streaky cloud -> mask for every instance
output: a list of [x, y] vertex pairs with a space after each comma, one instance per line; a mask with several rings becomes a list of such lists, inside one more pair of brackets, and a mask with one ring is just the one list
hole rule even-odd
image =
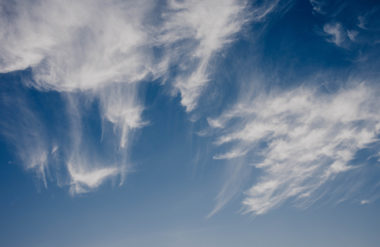
[[[0, 35], [0, 72], [4, 73], [31, 68], [33, 78], [25, 83], [43, 92], [47, 90], [60, 92], [67, 108], [63, 113], [69, 123], [69, 128], [65, 127], [67, 138], [55, 137], [60, 148], [54, 152], [58, 160], [47, 159], [49, 144], [37, 150], [38, 143], [49, 143], [49, 138], [42, 134], [36, 134], [32, 141], [37, 144], [24, 147], [22, 153], [33, 153], [39, 166], [40, 175], [46, 184], [43, 167], [57, 168], [58, 164], [63, 163], [71, 180], [56, 177], [59, 185], [70, 185], [72, 194], [86, 192], [99, 186], [105, 178], [120, 175], [122, 182], [128, 166], [128, 140], [132, 131], [144, 125], [141, 115], [144, 108], [137, 97], [138, 82], [150, 75], [154, 77], [157, 72], [153, 63], [151, 39], [143, 25], [146, 15], [154, 6], [153, 1], [142, 1], [132, 5], [132, 1], [70, 1], [66, 2], [38, 0], [40, 1], [17, 1], [1, 4]], [[113, 129], [104, 139], [111, 139], [103, 142], [107, 151], [113, 153], [113, 158], [105, 152], [100, 154], [90, 142], [88, 134], [84, 133], [83, 122], [88, 109], [82, 105], [83, 101], [98, 103], [105, 133], [109, 127]], [[23, 114], [17, 121], [12, 132], [25, 133], [32, 131], [45, 132], [36, 124], [25, 126], [18, 124], [23, 122], [35, 122], [30, 114]], [[22, 136], [13, 142], [16, 147], [22, 147], [26, 142]], [[118, 141], [119, 147], [114, 146], [113, 138]]]
[[[129, 153], [133, 132], [146, 125], [148, 121], [141, 118], [145, 107], [138, 94], [141, 82], [157, 80], [168, 84], [175, 94], [180, 93], [182, 104], [188, 112], [197, 108], [197, 102], [209, 80], [210, 64], [213, 56], [234, 40], [236, 35], [247, 21], [246, 12], [247, 2], [242, 0], [204, 1], [171, 1], [163, 2], [150, 0], [136, 1], [113, 0], [109, 1], [66, 1], [50, 0], [22, 1], [17, 0], [0, 2], [0, 74], [30, 69], [33, 77], [24, 83], [42, 92], [53, 91], [61, 94], [66, 106], [65, 115], [69, 124], [67, 138], [56, 137], [57, 143], [52, 144], [50, 139], [42, 134], [34, 135], [33, 142], [42, 144], [35, 147], [29, 145], [21, 149], [26, 153], [32, 153], [36, 156], [32, 164], [39, 164], [41, 176], [46, 184], [44, 172], [46, 166], [55, 169], [55, 163], [63, 163], [69, 178], [60, 178], [59, 186], [69, 185], [72, 194], [87, 192], [98, 187], [108, 178], [120, 176], [122, 184], [130, 166]], [[90, 136], [85, 133], [84, 119], [88, 110], [83, 103], [98, 105], [102, 128], [102, 144], [105, 150], [115, 156], [100, 152], [92, 145]], [[37, 128], [39, 132], [45, 132], [36, 126], [27, 126], [18, 125], [11, 131], [23, 133], [30, 129]], [[24, 141], [22, 136], [12, 143], [21, 148]], [[34, 121], [32, 117], [25, 113], [23, 121]], [[49, 159], [51, 149], [55, 149], [53, 159]], [[174, 66], [177, 70], [172, 77]]]
[[58, 147], [56, 145], [54, 149], [51, 148], [51, 142], [45, 133], [46, 127], [40, 120], [38, 115], [31, 109], [30, 102], [25, 99], [25, 95], [19, 95], [19, 97], [2, 92], [0, 95], [0, 100], [1, 108], [0, 112], [2, 117], [0, 120], [0, 134], [7, 139], [11, 147], [13, 147], [19, 162], [23, 163], [25, 169], [33, 171], [43, 183], [44, 187], [47, 187], [48, 164], [54, 157], [54, 153]]
[[190, 49], [175, 49], [173, 54], [172, 46], [169, 45], [169, 57], [179, 58], [179, 69], [182, 73], [175, 78], [174, 87], [181, 93], [181, 102], [188, 112], [192, 111], [196, 107], [198, 99], [209, 80], [208, 76], [210, 72], [209, 64], [213, 56], [225, 46], [232, 42], [235, 34], [237, 34], [248, 20], [246, 9], [247, 5], [246, 1], [226, 0], [213, 0], [209, 1], [169, 1], [168, 11], [163, 14], [164, 22], [159, 41], [167, 46], [167, 44], [190, 41], [189, 45]]
[[[287, 90], [283, 92], [262, 93], [254, 97], [243, 97], [228, 111], [217, 118], [209, 119], [209, 123], [219, 135], [214, 144], [221, 146], [226, 145], [230, 151], [215, 155], [214, 159], [226, 159], [232, 164], [237, 163], [237, 168], [242, 161], [262, 171], [254, 185], [247, 190], [243, 202], [244, 212], [259, 215], [279, 206], [290, 199], [301, 205], [310, 205], [321, 197], [320, 190], [326, 184], [332, 181], [340, 174], [360, 169], [363, 167], [350, 164], [355, 156], [356, 152], [377, 141], [380, 133], [380, 112], [376, 105], [379, 100], [379, 89], [364, 83], [356, 85], [341, 89], [334, 93], [323, 93], [309, 87], [301, 87]], [[217, 210], [226, 203], [224, 197], [219, 195], [216, 206]]]

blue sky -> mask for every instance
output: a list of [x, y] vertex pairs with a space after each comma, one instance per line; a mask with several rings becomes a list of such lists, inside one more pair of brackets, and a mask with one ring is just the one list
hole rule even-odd
[[0, 2], [0, 246], [113, 246], [265, 246], [361, 246], [376, 247], [380, 241], [380, 141], [380, 71], [380, 4], [375, 1], [273, 0], [269, 1], [219, 0], [199, 0], [137, 1], [122, 0], [100, 1], [13, 0]]

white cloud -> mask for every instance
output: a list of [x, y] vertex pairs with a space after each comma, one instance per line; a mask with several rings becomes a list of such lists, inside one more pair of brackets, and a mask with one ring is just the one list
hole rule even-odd
[[359, 33], [358, 31], [354, 30], [347, 30], [347, 35], [349, 39], [353, 42], [355, 42], [357, 37]]
[[[146, 16], [155, 5], [153, 1], [88, 1], [51, 1], [39, 0], [35, 1], [1, 2], [0, 29], [0, 72], [4, 73], [16, 70], [21, 70], [31, 67], [33, 75], [32, 85], [37, 89], [64, 92], [70, 125], [68, 130], [69, 142], [56, 136], [62, 149], [52, 148], [54, 155], [64, 162], [75, 188], [72, 193], [93, 189], [101, 184], [105, 177], [120, 175], [122, 179], [127, 167], [127, 141], [132, 131], [144, 125], [141, 115], [144, 108], [137, 97], [136, 83], [148, 76], [156, 76], [160, 67], [153, 65], [152, 47], [154, 43], [148, 28], [144, 27]], [[109, 159], [101, 156], [87, 139], [92, 139], [83, 132], [83, 116], [86, 111], [80, 104], [78, 98], [87, 97], [90, 102], [99, 101], [103, 120], [114, 125], [114, 133], [109, 134], [108, 138], [118, 139], [119, 148], [113, 148], [113, 142], [109, 142], [108, 149], [117, 159], [115, 169], [108, 165]], [[34, 145], [26, 146], [23, 152], [31, 152], [41, 158], [51, 144], [45, 135], [36, 135], [34, 143], [47, 143], [42, 150], [35, 150]], [[45, 159], [41, 164], [54, 166], [57, 161]], [[28, 130], [37, 126], [21, 126], [16, 123], [15, 128]], [[14, 143], [18, 146], [23, 146], [23, 138]], [[31, 121], [30, 116], [23, 116], [22, 121]], [[86, 184], [87, 190], [82, 187], [77, 184]], [[39, 132], [47, 131], [38, 127]]]
[[214, 157], [228, 159], [231, 163], [244, 161], [263, 171], [256, 183], [245, 193], [246, 197], [243, 202], [248, 213], [262, 214], [290, 199], [302, 202], [311, 202], [317, 198], [316, 191], [329, 181], [333, 180], [337, 175], [355, 168], [349, 164], [356, 152], [375, 140], [380, 131], [380, 111], [376, 105], [379, 100], [378, 91], [364, 84], [340, 91], [334, 94], [323, 94], [307, 88], [299, 88], [280, 93], [266, 94], [247, 100], [242, 100], [231, 110], [217, 118], [209, 121], [220, 134], [215, 143], [220, 146], [229, 143], [231, 150]]
[[265, 21], [268, 16], [274, 12], [275, 12], [276, 8], [279, 6], [280, 0], [272, 0], [268, 1], [253, 1], [253, 7], [250, 13], [251, 17], [254, 22], [260, 22]]
[[360, 203], [362, 205], [368, 204], [371, 202], [368, 200], [361, 200]]
[[116, 86], [109, 88], [105, 88], [99, 91], [100, 100], [102, 108], [103, 116], [104, 118], [118, 128], [119, 133], [117, 133], [120, 137], [120, 148], [124, 148], [127, 147], [127, 143], [128, 135], [132, 130], [143, 127], [145, 123], [142, 119], [141, 115], [144, 110], [137, 97], [137, 92], [136, 85], [129, 85], [126, 87]]
[[[65, 145], [65, 156], [64, 161], [70, 179], [63, 185], [70, 185], [70, 194], [74, 195], [88, 192], [95, 189], [108, 179], [114, 177], [118, 177], [120, 181], [119, 184], [122, 185], [126, 174], [129, 170], [131, 165], [128, 159], [129, 152], [126, 140], [130, 138], [130, 131], [142, 126], [142, 125], [134, 120], [140, 117], [140, 112], [131, 115], [124, 112], [134, 110], [135, 97], [134, 90], [130, 91], [130, 87], [112, 87], [108, 89], [104, 89], [99, 95], [103, 113], [102, 137], [101, 142], [103, 143], [99, 150], [96, 144], [92, 143], [94, 137], [86, 134], [84, 130], [87, 126], [83, 123], [84, 119], [83, 114], [88, 108], [81, 106], [80, 101], [76, 95], [68, 94], [66, 97], [67, 109], [67, 113], [69, 117], [69, 141]], [[111, 134], [107, 123], [113, 126]]]
[[63, 3], [59, 1], [26, 1], [18, 2], [12, 10], [17, 12], [13, 15], [7, 14], [2, 15], [1, 39], [1, 72], [6, 72], [23, 69], [32, 66], [34, 78], [41, 87], [67, 91], [79, 89], [90, 89], [97, 88], [102, 85], [117, 82], [132, 82], [140, 80], [149, 73], [150, 57], [149, 50], [143, 48], [149, 44], [148, 35], [140, 26], [144, 18], [144, 12], [149, 10], [149, 3], [131, 6], [119, 1], [106, 2], [102, 1], [67, 1]]
[[378, 21], [378, 16], [380, 11], [379, 8], [371, 8], [371, 9], [364, 11], [357, 17], [357, 25], [360, 29], [374, 32], [378, 32], [380, 27]]
[[[208, 65], [212, 55], [233, 40], [233, 35], [237, 33], [245, 22], [244, 12], [245, 2], [236, 0], [210, 1], [169, 1], [156, 18], [161, 21], [149, 21], [156, 14], [152, 11], [159, 2], [153, 1], [117, 1], [68, 1], [64, 2], [40, 0], [36, 2], [21, 1], [16, 4], [3, 4], [0, 31], [0, 40], [2, 44], [0, 48], [0, 72], [7, 72], [32, 67], [35, 80], [39, 87], [54, 89], [60, 91], [85, 90], [92, 89], [117, 82], [122, 83], [137, 82], [148, 77], [164, 76], [172, 64], [181, 67], [173, 86], [181, 92], [182, 103], [188, 111], [193, 110], [201, 93], [208, 80]], [[165, 56], [157, 57], [154, 54], [154, 48], [164, 49]], [[14, 15], [8, 14], [8, 8], [17, 13]]]
[[[343, 47], [343, 45], [347, 38], [347, 32], [343, 26], [339, 23], [328, 23], [323, 26], [323, 31], [330, 36], [327, 39], [327, 41], [335, 44], [336, 46]], [[351, 38], [352, 37], [353, 39], [353, 33], [351, 33], [349, 37]]]
[[106, 179], [117, 175], [121, 172], [118, 167], [112, 167], [94, 168], [81, 164], [75, 164], [69, 162], [67, 167], [71, 178], [70, 186], [70, 192], [73, 194], [79, 194], [88, 192], [88, 190], [96, 188]]
[[174, 1], [169, 1], [168, 11], [164, 16], [165, 20], [160, 38], [160, 42], [164, 44], [176, 42], [192, 41], [189, 45], [192, 49], [175, 49], [174, 54], [171, 46], [169, 50], [171, 57], [178, 57], [179, 69], [183, 71], [175, 80], [174, 86], [181, 94], [181, 103], [185, 106], [187, 111], [192, 111], [195, 107], [202, 91], [208, 81], [208, 75], [209, 63], [213, 55], [234, 39], [233, 35], [240, 31], [243, 25], [247, 21], [244, 10], [245, 1], [228, 0], [192, 1]]
[[325, 14], [325, 11], [323, 9], [326, 4], [325, 1], [321, 0], [310, 0], [310, 3], [312, 7], [314, 12], [320, 14]]
[[[141, 118], [144, 107], [138, 97], [139, 82], [150, 79], [160, 78], [164, 80], [171, 76], [173, 66], [177, 66], [175, 79], [171, 80], [171, 86], [180, 92], [182, 105], [189, 111], [194, 109], [201, 94], [209, 79], [209, 64], [213, 55], [234, 39], [233, 35], [240, 31], [246, 20], [245, 12], [246, 2], [241, 0], [205, 1], [198, 0], [161, 2], [152, 0], [134, 1], [113, 0], [109, 1], [95, 0], [73, 1], [44, 0], [28, 1], [16, 1], [0, 2], [0, 73], [4, 73], [31, 68], [33, 79], [30, 83], [35, 89], [60, 91], [65, 96], [70, 124], [67, 143], [59, 142], [52, 143], [43, 135], [37, 134], [31, 142], [42, 143], [40, 149], [31, 145], [21, 148], [26, 153], [32, 153], [36, 156], [32, 164], [39, 164], [41, 175], [46, 183], [44, 172], [46, 167], [54, 162], [48, 157], [61, 158], [71, 178], [72, 193], [77, 193], [93, 189], [101, 184], [106, 178], [119, 175], [123, 178], [128, 166], [128, 149], [131, 133], [147, 123]], [[98, 102], [103, 123], [103, 132], [110, 123], [114, 130], [107, 137], [118, 141], [118, 149], [113, 147], [113, 141], [108, 148], [118, 158], [112, 162], [116, 168], [109, 165], [109, 158], [102, 158], [88, 141], [89, 137], [84, 134], [82, 123], [86, 111], [78, 100], [86, 96], [89, 102]], [[17, 146], [23, 146], [21, 138], [13, 143]], [[27, 127], [16, 125], [19, 130]], [[30, 121], [26, 115], [24, 121]], [[39, 133], [45, 129], [38, 128]]]

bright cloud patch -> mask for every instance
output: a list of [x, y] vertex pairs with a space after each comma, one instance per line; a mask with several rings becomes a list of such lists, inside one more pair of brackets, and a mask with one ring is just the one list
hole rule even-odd
[[[210, 125], [220, 131], [220, 136], [216, 141], [216, 145], [229, 145], [230, 151], [216, 155], [215, 159], [230, 159], [232, 163], [236, 158], [245, 158], [247, 163], [261, 169], [262, 173], [255, 184], [246, 193], [246, 197], [243, 202], [246, 207], [246, 212], [257, 214], [262, 214], [290, 199], [304, 201], [309, 199], [314, 201], [318, 196], [309, 197], [327, 182], [332, 180], [339, 174], [355, 168], [349, 164], [356, 152], [375, 140], [380, 132], [380, 110], [376, 106], [379, 101], [378, 92], [363, 84], [351, 89], [341, 90], [334, 94], [322, 94], [306, 88], [300, 88], [282, 93], [258, 96], [253, 99], [239, 102], [232, 110], [215, 119], [209, 119]], [[222, 199], [218, 203], [224, 203]]]
[[108, 178], [116, 175], [120, 172], [117, 167], [111, 167], [94, 169], [90, 170], [86, 169], [82, 169], [82, 165], [75, 165], [71, 163], [68, 163], [68, 168], [71, 178], [71, 193], [75, 194], [87, 192], [89, 189], [93, 189], [99, 186], [104, 180]]

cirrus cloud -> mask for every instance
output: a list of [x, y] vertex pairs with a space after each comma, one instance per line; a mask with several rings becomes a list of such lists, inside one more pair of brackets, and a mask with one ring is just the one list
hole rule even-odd
[[[291, 199], [304, 204], [311, 203], [319, 198], [318, 191], [327, 183], [334, 180], [338, 175], [360, 167], [351, 165], [350, 161], [354, 159], [356, 152], [377, 141], [380, 133], [380, 113], [376, 105], [379, 100], [377, 89], [365, 84], [360, 84], [351, 88], [343, 89], [331, 94], [319, 93], [309, 88], [296, 88], [285, 92], [265, 94], [239, 101], [231, 110], [214, 119], [209, 119], [210, 126], [217, 130], [219, 136], [214, 143], [220, 146], [225, 145], [229, 151], [215, 155], [214, 159], [227, 159], [232, 165], [235, 161], [240, 170], [241, 160], [262, 171], [253, 186], [246, 191], [244, 200], [245, 212], [249, 212], [257, 215], [265, 213]], [[224, 196], [218, 196], [217, 208], [226, 203]]]
[[[138, 94], [141, 82], [159, 79], [163, 82], [168, 81], [169, 86], [181, 95], [181, 102], [188, 112], [194, 109], [201, 94], [208, 81], [208, 68], [211, 57], [233, 40], [233, 36], [240, 31], [246, 20], [244, 13], [247, 2], [238, 0], [210, 1], [169, 1], [165, 2], [149, 0], [137, 1], [123, 1], [119, 0], [105, 1], [63, 1], [52, 0], [22, 1], [17, 0], [0, 2], [0, 73], [7, 73], [31, 68], [31, 79], [26, 81], [27, 85], [42, 92], [51, 91], [60, 93], [65, 105], [64, 115], [68, 124], [64, 128], [67, 138], [55, 137], [55, 142], [43, 134], [37, 134], [29, 142], [42, 143], [36, 146], [26, 144], [25, 136], [29, 131], [46, 132], [47, 128], [40, 124], [22, 125], [22, 121], [35, 123], [36, 114], [21, 114], [12, 129], [16, 138], [4, 128], [2, 132], [12, 142], [21, 157], [25, 153], [35, 154], [21, 159], [27, 167], [38, 167], [30, 164], [39, 164], [37, 171], [43, 179], [46, 187], [45, 169], [56, 169], [55, 163], [63, 162], [69, 178], [60, 180], [69, 185], [73, 194], [86, 192], [97, 187], [108, 178], [119, 176], [122, 184], [126, 173], [131, 166], [128, 153], [133, 132], [148, 123], [141, 118], [145, 107]], [[98, 111], [103, 137], [100, 141], [107, 152], [101, 153], [91, 144], [92, 138], [86, 131], [89, 124], [86, 119], [90, 110], [94, 105], [98, 107]], [[177, 67], [176, 76], [171, 76], [174, 66]], [[19, 106], [26, 112], [28, 107], [24, 104]], [[49, 154], [54, 149], [54, 155]]]

